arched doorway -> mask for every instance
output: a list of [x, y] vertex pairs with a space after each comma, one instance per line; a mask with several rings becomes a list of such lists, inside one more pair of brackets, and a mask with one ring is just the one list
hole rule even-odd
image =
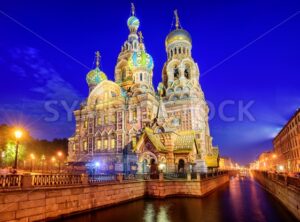
[[179, 173], [183, 173], [185, 168], [185, 161], [182, 159], [180, 159], [178, 163], [178, 171]]
[[138, 163], [140, 167], [138, 168], [140, 169], [139, 172], [142, 173], [150, 173], [150, 169], [151, 165], [156, 164], [157, 164], [157, 157], [152, 152], [146, 151], [148, 152], [145, 152], [140, 155]]

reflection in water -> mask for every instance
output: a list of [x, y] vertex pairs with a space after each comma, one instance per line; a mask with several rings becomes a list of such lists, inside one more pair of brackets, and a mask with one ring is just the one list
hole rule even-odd
[[67, 218], [61, 219], [61, 221], [70, 222], [108, 222], [112, 221], [133, 222], [210, 222], [221, 222], [225, 221], [234, 222], [279, 222], [283, 221], [288, 222], [293, 221], [297, 221], [278, 201], [265, 191], [252, 179], [245, 179], [236, 177], [230, 180], [229, 186], [224, 186], [206, 197], [202, 198], [170, 198], [163, 200], [140, 200], [117, 206], [88, 213], [82, 214]]

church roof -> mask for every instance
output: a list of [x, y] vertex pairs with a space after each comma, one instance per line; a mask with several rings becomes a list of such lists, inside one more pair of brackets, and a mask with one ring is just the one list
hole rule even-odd
[[193, 131], [181, 131], [178, 135], [176, 139], [175, 138], [174, 148], [174, 152], [187, 152], [191, 151], [194, 147], [195, 143], [195, 136]]
[[159, 135], [154, 133], [152, 129], [148, 128], [146, 128], [145, 131], [145, 133], [151, 142], [157, 149], [159, 151], [161, 151], [166, 150], [165, 146], [163, 144], [160, 139], [160, 136]]

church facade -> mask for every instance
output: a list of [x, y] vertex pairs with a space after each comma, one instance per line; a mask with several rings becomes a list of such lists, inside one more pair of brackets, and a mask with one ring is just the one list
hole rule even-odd
[[124, 43], [118, 56], [115, 68], [115, 81], [108, 80], [106, 75], [100, 68], [100, 53], [96, 52], [96, 67], [88, 73], [86, 78], [89, 89], [89, 96], [74, 113], [76, 122], [75, 134], [69, 138], [68, 151], [68, 159], [70, 163], [82, 162], [92, 166], [101, 172], [111, 171], [122, 172], [137, 171], [141, 173], [149, 172], [150, 162], [158, 164], [160, 169], [168, 172], [205, 171], [209, 168], [218, 167], [219, 149], [213, 146], [208, 123], [208, 115], [209, 109], [199, 82], [200, 72], [197, 64], [192, 57], [192, 39], [189, 33], [181, 27], [178, 16], [175, 10], [176, 24], [173, 31], [168, 34], [165, 41], [167, 58], [162, 71], [162, 80], [155, 91], [152, 83], [154, 62], [151, 56], [147, 51], [142, 33], [138, 31], [140, 21], [136, 16], [133, 4], [131, 15], [127, 21], [129, 32], [128, 38]]

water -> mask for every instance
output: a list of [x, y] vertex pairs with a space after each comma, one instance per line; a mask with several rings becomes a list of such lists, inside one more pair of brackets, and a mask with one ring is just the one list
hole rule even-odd
[[282, 222], [297, 221], [279, 202], [262, 188], [251, 178], [245, 179], [233, 178], [228, 185], [222, 187], [204, 198], [170, 198], [163, 200], [139, 200], [109, 208], [103, 209], [66, 218], [59, 220], [66, 222], [115, 222], [199, 222], [236, 222]]

